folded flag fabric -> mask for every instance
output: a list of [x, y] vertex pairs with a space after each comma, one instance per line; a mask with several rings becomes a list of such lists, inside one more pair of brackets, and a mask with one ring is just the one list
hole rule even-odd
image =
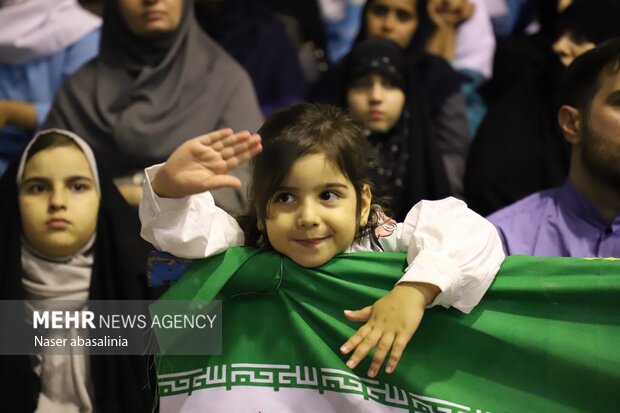
[[[196, 261], [160, 300], [222, 300], [222, 355], [202, 356], [161, 355], [156, 358], [161, 412], [435, 412], [440, 413], [561, 412], [615, 412], [620, 404], [620, 261], [599, 259], [551, 258], [508, 256], [488, 293], [468, 316], [453, 309], [429, 308], [394, 373], [367, 378], [370, 356], [353, 371], [348, 368], [338, 348], [361, 326], [344, 318], [343, 309], [358, 309], [371, 304], [391, 290], [406, 264], [404, 253], [356, 253], [339, 255], [320, 268], [307, 269], [276, 253], [239, 247], [208, 259]], [[178, 347], [197, 338], [178, 332]]]

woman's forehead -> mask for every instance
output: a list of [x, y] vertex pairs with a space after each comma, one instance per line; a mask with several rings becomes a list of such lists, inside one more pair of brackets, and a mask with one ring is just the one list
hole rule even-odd
[[388, 5], [392, 7], [407, 9], [408, 10], [415, 9], [417, 0], [371, 0], [369, 5], [377, 4]]

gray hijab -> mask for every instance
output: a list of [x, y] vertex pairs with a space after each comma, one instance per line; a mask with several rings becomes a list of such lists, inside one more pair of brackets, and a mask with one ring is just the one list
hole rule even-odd
[[[192, 0], [183, 0], [182, 17], [178, 27], [173, 31], [157, 38], [144, 39], [137, 36], [130, 31], [121, 14], [119, 0], [110, 0], [106, 4], [99, 57], [88, 64], [71, 77], [61, 90], [46, 122], [46, 126], [60, 127], [74, 131], [84, 137], [115, 177], [127, 175], [164, 160], [184, 141], [222, 127], [255, 131], [262, 121], [256, 98], [247, 75], [240, 66], [201, 30], [195, 19]], [[243, 105], [230, 103], [233, 99]]]

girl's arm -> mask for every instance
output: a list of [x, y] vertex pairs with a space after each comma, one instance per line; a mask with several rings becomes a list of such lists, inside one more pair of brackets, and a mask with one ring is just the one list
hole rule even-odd
[[169, 158], [165, 164], [147, 168], [144, 184], [144, 195], [139, 208], [139, 212], [142, 225], [141, 235], [158, 249], [186, 258], [202, 258], [217, 254], [232, 246], [243, 245], [244, 239], [241, 229], [233, 217], [216, 206], [212, 196], [208, 191], [224, 187], [238, 187], [240, 183], [239, 179], [226, 173], [261, 151], [260, 137], [244, 132], [233, 134], [232, 130], [225, 129], [192, 139], [181, 145]]
[[2, 99], [0, 102], [0, 129], [1, 129], [8, 125], [14, 126], [28, 130], [34, 130], [37, 125], [37, 114], [35, 105], [29, 102], [6, 100]]
[[500, 238], [495, 227], [488, 221], [467, 207], [465, 203], [455, 198], [450, 197], [439, 201], [421, 201], [413, 207], [402, 224], [398, 224], [396, 230], [388, 237], [378, 238], [384, 250], [407, 252], [408, 267], [398, 283], [409, 282], [424, 283], [437, 286], [441, 292], [430, 305], [441, 305], [447, 308], [452, 306], [467, 314], [476, 306], [492, 282], [505, 257]]
[[192, 259], [209, 257], [220, 253], [231, 247], [244, 245], [244, 234], [236, 220], [222, 209], [216, 206], [213, 197], [209, 192], [205, 192], [179, 198], [162, 198], [155, 194], [151, 185], [151, 181], [162, 165], [157, 165], [145, 169], [145, 179], [143, 185], [144, 194], [139, 207], [139, 214], [142, 225], [141, 236], [158, 250], [168, 252], [179, 257]]
[[490, 285], [504, 258], [504, 254], [498, 234], [493, 225], [466, 207], [465, 203], [454, 198], [449, 198], [439, 201], [422, 201], [414, 206], [403, 223], [393, 227], [382, 228], [378, 232], [386, 235], [393, 229], [391, 234], [378, 240], [385, 250], [407, 252], [408, 265], [404, 275], [390, 292], [372, 305], [357, 311], [344, 311], [348, 319], [365, 323], [340, 349], [342, 353], [351, 355], [346, 365], [352, 369], [376, 347], [375, 353], [368, 372], [369, 377], [375, 377], [389, 352], [386, 372], [391, 373], [396, 367], [405, 348], [420, 324], [426, 306], [440, 304], [446, 307], [454, 306], [467, 314], [478, 303]]

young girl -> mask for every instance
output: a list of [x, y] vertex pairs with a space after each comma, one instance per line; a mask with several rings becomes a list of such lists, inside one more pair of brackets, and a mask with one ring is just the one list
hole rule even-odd
[[[367, 322], [340, 348], [343, 353], [352, 354], [346, 365], [353, 369], [375, 346], [376, 351], [368, 373], [372, 378], [376, 375], [387, 354], [392, 351], [385, 371], [393, 372], [407, 343], [419, 325], [425, 307], [439, 304], [469, 312], [479, 301], [491, 283], [504, 257], [498, 235], [491, 224], [467, 208], [463, 202], [453, 198], [437, 201], [423, 201], [415, 206], [401, 225], [385, 217], [373, 202], [370, 176], [373, 166], [368, 143], [361, 128], [339, 109], [329, 106], [301, 104], [282, 110], [267, 121], [257, 135], [221, 130], [190, 140], [177, 149], [164, 165], [146, 169], [145, 194], [140, 206], [142, 236], [158, 248], [182, 257], [197, 258], [212, 256], [230, 247], [243, 245], [273, 249], [305, 267], [319, 267], [338, 254], [359, 251], [406, 251], [409, 266], [393, 290], [374, 304], [359, 311], [344, 311], [350, 320]], [[249, 193], [251, 209], [241, 222], [244, 228], [232, 217], [216, 206], [208, 190], [241, 184], [226, 172], [258, 154], [252, 161], [253, 175]]]
[[460, 152], [466, 148], [439, 147], [434, 127], [431, 122], [426, 103], [416, 92], [419, 88], [412, 80], [402, 50], [393, 42], [382, 39], [369, 39], [355, 45], [345, 59], [345, 81], [342, 86], [342, 105], [349, 108], [353, 118], [362, 124], [368, 134], [368, 139], [377, 152], [381, 163], [376, 170], [374, 182], [390, 197], [395, 219], [403, 220], [413, 204], [423, 199], [437, 199], [462, 192], [462, 174], [465, 164]]
[[[41, 132], [29, 143], [19, 161], [12, 164], [0, 182], [0, 215], [4, 221], [0, 242], [0, 300], [32, 300], [43, 305], [46, 300], [70, 300], [78, 305], [86, 305], [87, 300], [122, 299], [143, 300], [149, 298], [144, 271], [148, 247], [137, 235], [138, 225], [130, 207], [125, 203], [111, 181], [99, 171], [90, 147], [80, 138], [67, 131], [53, 129]], [[149, 389], [147, 359], [134, 356], [44, 355], [32, 356], [14, 356], [2, 358], [3, 372], [0, 376], [0, 412], [84, 412], [103, 411], [126, 412], [152, 412], [154, 393]]]
[[419, 80], [425, 100], [431, 104], [433, 117], [445, 128], [439, 137], [450, 142], [454, 139], [461, 139], [466, 143], [471, 138], [484, 113], [484, 107], [475, 89], [485, 80], [490, 78], [495, 44], [494, 34], [482, 0], [454, 0], [449, 2], [438, 0], [369, 0], [363, 9], [361, 26], [356, 42], [370, 38], [381, 38], [395, 41], [415, 63], [413, 71]]

